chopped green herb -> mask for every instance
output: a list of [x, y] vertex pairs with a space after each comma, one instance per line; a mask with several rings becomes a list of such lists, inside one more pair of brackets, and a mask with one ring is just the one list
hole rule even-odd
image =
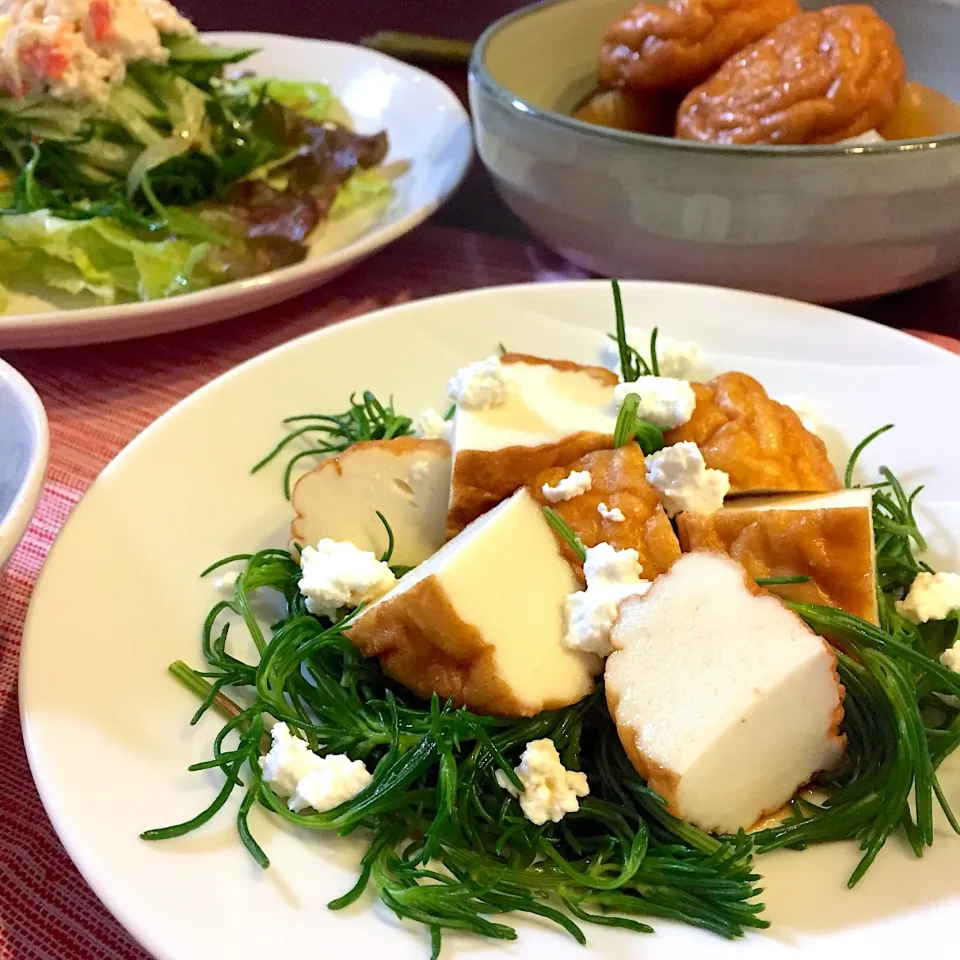
[[614, 431], [614, 448], [624, 447], [631, 440], [636, 439], [645, 455], [649, 455], [663, 448], [665, 442], [663, 432], [653, 424], [636, 416], [640, 398], [637, 393], [630, 393], [624, 399], [619, 412]]
[[651, 334], [650, 345], [650, 361], [649, 366], [653, 376], [660, 376], [660, 372], [658, 360], [657, 349], [658, 328], [654, 327]]
[[624, 446], [634, 438], [634, 426], [637, 420], [636, 413], [640, 399], [639, 395], [635, 393], [629, 393], [623, 400], [618, 415], [613, 436], [614, 447], [619, 448]]
[[666, 443], [662, 430], [648, 421], [641, 419], [636, 419], [634, 425], [634, 434], [644, 454], [648, 456], [662, 449]]
[[624, 382], [634, 382], [642, 376], [660, 376], [660, 371], [657, 351], [658, 327], [653, 329], [650, 339], [650, 358], [648, 362], [627, 340], [625, 319], [619, 282], [611, 279], [615, 312], [615, 333], [608, 338], [617, 343], [620, 360], [621, 377]]
[[586, 558], [586, 547], [566, 521], [551, 507], [543, 507], [544, 516], [553, 529], [570, 548], [582, 563]]
[[284, 418], [283, 424], [297, 424], [250, 472], [256, 473], [272, 461], [289, 445], [302, 436], [312, 444], [306, 449], [299, 451], [288, 461], [283, 478], [284, 497], [290, 499], [292, 471], [304, 458], [321, 458], [334, 453], [342, 452], [358, 442], [412, 435], [412, 418], [396, 414], [391, 400], [384, 406], [371, 391], [364, 391], [361, 402], [352, 395], [348, 410], [340, 414], [304, 414]]

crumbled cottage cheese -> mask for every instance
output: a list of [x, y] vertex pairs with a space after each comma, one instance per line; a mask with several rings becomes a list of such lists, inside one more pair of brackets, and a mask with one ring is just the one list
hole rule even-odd
[[298, 781], [295, 793], [289, 800], [288, 807], [296, 813], [309, 807], [320, 813], [331, 810], [360, 793], [372, 780], [372, 776], [361, 760], [354, 761], [344, 754], [333, 754], [319, 759], [314, 769]]
[[215, 583], [216, 589], [225, 593], [233, 594], [235, 585], [240, 576], [240, 571], [229, 571], [218, 578]]
[[690, 341], [681, 341], [666, 337], [662, 338], [658, 336], [657, 347], [657, 354], [658, 366], [661, 376], [666, 377], [685, 379], [689, 378], [700, 359], [700, 349], [696, 344]]
[[722, 507], [724, 498], [729, 491], [730, 483], [728, 475], [722, 471], [707, 468], [701, 452], [695, 443], [685, 441], [664, 448], [646, 458], [647, 480], [660, 494], [661, 501], [669, 517], [681, 512], [714, 513]]
[[361, 761], [352, 761], [347, 755], [337, 754], [321, 757], [311, 751], [306, 741], [292, 734], [285, 722], [277, 722], [271, 730], [272, 744], [267, 754], [260, 758], [264, 781], [280, 796], [289, 798], [288, 807], [295, 813], [310, 807], [318, 812], [329, 811], [355, 796], [371, 782], [372, 776]]
[[921, 572], [915, 578], [905, 599], [896, 603], [896, 609], [902, 615], [916, 622], [924, 623], [933, 620], [943, 620], [955, 611], [960, 610], [960, 574], [952, 573], [935, 573]]
[[960, 672], [960, 641], [958, 641], [940, 655], [940, 662], [949, 669], [955, 672]]
[[[945, 619], [952, 613], [960, 610], [960, 574], [920, 572], [915, 578], [905, 599], [896, 602], [896, 609], [902, 615], [915, 622], [922, 623]], [[940, 654], [940, 662], [951, 671], [960, 672], [960, 640]], [[953, 695], [937, 693], [938, 697], [952, 707], [960, 708], [960, 698]]]
[[567, 595], [564, 606], [566, 621], [565, 645], [570, 649], [607, 656], [611, 653], [610, 631], [617, 616], [620, 602], [627, 597], [637, 595], [642, 596], [650, 589], [650, 582], [641, 578], [642, 570], [638, 562], [638, 552], [633, 549], [618, 550], [604, 542], [587, 549], [584, 570], [587, 589]]
[[496, 772], [497, 783], [513, 797], [518, 798], [525, 817], [536, 825], [542, 825], [548, 821], [559, 822], [566, 814], [579, 811], [579, 798], [589, 795], [589, 787], [586, 775], [581, 772], [569, 771], [563, 766], [553, 741], [547, 738], [527, 743], [519, 765], [514, 771], [525, 787], [521, 794], [501, 769]]
[[590, 490], [592, 485], [592, 474], [588, 471], [572, 471], [568, 476], [562, 479], [555, 485], [543, 484], [542, 489], [543, 496], [552, 503], [570, 500]]
[[298, 584], [301, 593], [308, 597], [306, 607], [311, 613], [331, 617], [342, 607], [353, 607], [365, 602], [371, 602], [389, 591], [397, 582], [388, 564], [380, 561], [372, 552], [361, 550], [352, 544], [324, 538], [315, 547], [305, 546], [301, 555], [301, 577]]
[[491, 356], [485, 360], [479, 361], [462, 368], [448, 381], [447, 390], [448, 395], [453, 402], [463, 407], [475, 409], [485, 409], [502, 404], [507, 400], [510, 390], [510, 383], [499, 357]]
[[639, 403], [636, 413], [637, 417], [647, 421], [664, 430], [677, 427], [689, 421], [693, 414], [696, 404], [696, 396], [688, 381], [662, 376], [639, 377], [636, 381], [621, 383], [614, 390], [614, 401], [618, 408], [629, 394], [638, 394]]
[[[939, 658], [942, 665], [955, 672], [960, 673], [960, 639], [943, 652]], [[953, 695], [937, 693], [937, 696], [944, 702], [952, 707], [960, 709], [960, 697]]]
[[779, 402], [793, 409], [798, 416], [804, 428], [811, 433], [817, 434], [820, 427], [819, 414], [813, 403], [808, 398], [798, 395], [790, 395], [779, 399]]
[[169, 53], [162, 44], [160, 33], [194, 34], [194, 26], [164, 0], [0, 0], [0, 87], [19, 97], [46, 92], [61, 99], [106, 102], [113, 84], [123, 81], [127, 64], [139, 60], [165, 63]]
[[622, 510], [618, 507], [609, 508], [605, 502], [600, 502], [597, 508], [600, 515], [603, 519], [613, 522], [620, 523], [625, 522], [626, 518]]
[[[685, 379], [689, 379], [700, 359], [700, 348], [692, 341], [682, 341], [658, 335], [657, 342], [657, 356], [659, 372], [662, 377]], [[618, 346], [615, 341], [608, 340], [605, 348], [604, 363], [617, 374], [622, 376]], [[628, 341], [632, 345], [641, 344], [645, 345], [640, 351], [642, 356], [646, 356], [650, 335], [631, 330], [628, 334]]]
[[452, 429], [452, 422], [447, 420], [433, 408], [427, 408], [415, 418], [413, 428], [415, 436], [424, 439], [440, 439], [449, 441]]

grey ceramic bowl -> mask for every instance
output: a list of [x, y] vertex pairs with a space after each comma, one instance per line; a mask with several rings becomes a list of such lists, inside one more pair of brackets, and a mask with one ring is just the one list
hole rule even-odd
[[33, 516], [42, 489], [47, 463], [49, 446], [47, 418], [41, 401], [29, 383], [14, 369], [0, 359], [0, 572], [21, 538]]
[[[926, 282], [960, 269], [960, 135], [863, 147], [727, 147], [609, 130], [577, 121], [567, 115], [595, 85], [597, 56], [606, 25], [633, 5], [631, 0], [550, 0], [501, 19], [487, 30], [476, 45], [470, 69], [470, 95], [479, 153], [507, 203], [543, 241], [573, 262], [599, 274], [629, 278], [651, 278], [719, 284], [821, 302], [836, 302], [876, 296]], [[874, 0], [873, 7], [896, 28], [911, 79], [926, 83], [960, 101], [960, 77], [955, 54], [960, 47], [960, 5], [957, 0]]]

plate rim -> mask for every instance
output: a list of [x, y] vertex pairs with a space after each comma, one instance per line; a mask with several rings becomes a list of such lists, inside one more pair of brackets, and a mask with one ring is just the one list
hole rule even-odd
[[[321, 48], [335, 47], [361, 52], [375, 60], [381, 60], [411, 73], [422, 83], [427, 81], [438, 95], [448, 101], [447, 106], [459, 127], [469, 132], [467, 147], [448, 188], [391, 224], [376, 226], [367, 233], [328, 253], [252, 277], [173, 297], [119, 304], [17, 314], [0, 314], [0, 336], [8, 338], [38, 330], [50, 335], [59, 330], [88, 329], [90, 338], [69, 337], [72, 344], [104, 342], [98, 339], [98, 329], [115, 323], [121, 318], [130, 323], [163, 315], [178, 315], [235, 297], [241, 298], [246, 291], [285, 284], [294, 284], [318, 271], [333, 272], [366, 258], [418, 227], [444, 205], [463, 182], [474, 158], [472, 127], [469, 114], [457, 95], [443, 80], [416, 66], [367, 47], [338, 41], [271, 33], [239, 31], [204, 31], [203, 36], [216, 40], [249, 38], [251, 43], [285, 41]], [[196, 323], [163, 327], [170, 332], [214, 322], [201, 319]], [[133, 339], [154, 334], [149, 331], [104, 339]], [[52, 339], [35, 347], [54, 347], [58, 345]]]
[[[162, 960], [175, 960], [167, 942], [159, 942], [115, 897], [111, 886], [95, 863], [95, 858], [86, 856], [61, 818], [62, 806], [45, 780], [42, 760], [36, 751], [30, 732], [30, 681], [25, 682], [36, 646], [32, 641], [37, 597], [50, 572], [50, 561], [86, 503], [88, 491], [93, 490], [131, 454], [191, 404], [231, 379], [244, 376], [246, 371], [287, 351], [294, 352], [303, 341], [327, 338], [346, 326], [352, 328], [381, 321], [385, 315], [418, 310], [424, 305], [445, 302], [453, 304], [464, 298], [481, 298], [540, 288], [559, 289], [606, 287], [610, 281], [599, 279], [503, 284], [436, 295], [399, 304], [387, 305], [358, 316], [302, 334], [246, 360], [188, 394], [146, 427], [116, 454], [87, 489], [56, 536], [34, 585], [23, 626], [17, 682], [21, 731], [30, 771], [45, 811], [62, 845], [84, 880], [106, 909], [139, 944]], [[742, 298], [765, 301], [774, 310], [778, 304], [800, 305], [807, 310], [840, 316], [865, 330], [894, 342], [907, 343], [934, 362], [960, 366], [960, 357], [941, 347], [902, 331], [835, 309], [782, 297], [710, 285], [665, 281], [630, 280], [621, 282], [622, 287], [704, 292], [736, 300]]]
[[[113, 469], [122, 457], [143, 442], [184, 407], [229, 379], [243, 374], [245, 370], [314, 338], [321, 339], [343, 328], [351, 328], [375, 322], [383, 315], [413, 311], [425, 304], [498, 294], [534, 288], [565, 289], [605, 286], [611, 282], [607, 278], [505, 283], [432, 295], [400, 303], [386, 305], [298, 335], [250, 357], [216, 376], [179, 400], [145, 427], [112, 457], [86, 490], [57, 534], [35, 583], [24, 624], [24, 641], [18, 666], [18, 677], [27, 645], [25, 641], [33, 603], [33, 594], [46, 576], [49, 559], [89, 492]], [[935, 343], [899, 329], [831, 307], [776, 295], [714, 285], [662, 280], [621, 280], [620, 287], [624, 290], [634, 287], [657, 289], [701, 291], [717, 295], [767, 301], [772, 306], [779, 304], [799, 305], [807, 310], [839, 316], [894, 342], [907, 343], [941, 363], [960, 364], [960, 356]], [[32, 391], [28, 382], [14, 370]]]

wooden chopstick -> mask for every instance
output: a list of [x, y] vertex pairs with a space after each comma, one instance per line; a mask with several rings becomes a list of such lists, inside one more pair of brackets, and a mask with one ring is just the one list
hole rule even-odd
[[397, 31], [379, 31], [373, 35], [361, 38], [360, 44], [408, 62], [436, 66], [455, 66], [468, 64], [473, 46], [470, 42]]

